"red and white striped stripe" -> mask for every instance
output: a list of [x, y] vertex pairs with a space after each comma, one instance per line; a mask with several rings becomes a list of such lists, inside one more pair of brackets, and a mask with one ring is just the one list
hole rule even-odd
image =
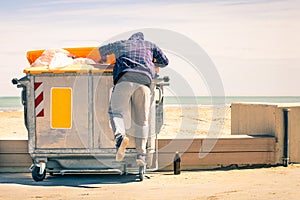
[[41, 82], [35, 82], [34, 84], [35, 100], [35, 107], [36, 117], [44, 117], [44, 103], [43, 99], [44, 101], [43, 92], [43, 83]]

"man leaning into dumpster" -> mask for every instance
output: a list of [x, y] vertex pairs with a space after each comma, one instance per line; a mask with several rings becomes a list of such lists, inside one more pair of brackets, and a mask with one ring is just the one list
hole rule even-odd
[[117, 41], [100, 47], [99, 50], [101, 57], [100, 62], [106, 62], [107, 55], [114, 54], [116, 58], [116, 62], [113, 69], [113, 77], [114, 87], [111, 97], [109, 110], [110, 120], [115, 139], [117, 152], [116, 157], [116, 161], [122, 161], [125, 155], [125, 151], [130, 139], [126, 135], [124, 117], [130, 108], [133, 109], [135, 114], [133, 118], [131, 126], [134, 126], [134, 132], [137, 154], [137, 164], [140, 166], [146, 166], [146, 147], [149, 130], [149, 116], [151, 100], [151, 84], [155, 74], [155, 66], [162, 67], [167, 66], [169, 62], [168, 59], [159, 47], [154, 43], [144, 40], [144, 36], [142, 32], [134, 33], [128, 40]]

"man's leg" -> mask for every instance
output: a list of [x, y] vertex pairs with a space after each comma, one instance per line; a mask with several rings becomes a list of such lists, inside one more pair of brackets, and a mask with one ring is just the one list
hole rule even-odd
[[151, 97], [150, 90], [147, 86], [141, 85], [135, 91], [132, 96], [132, 107], [134, 110], [134, 117], [133, 121], [135, 136], [137, 155], [137, 164], [141, 166], [142, 166], [146, 165], [145, 158], [147, 151], [146, 153], [146, 148], [149, 131], [149, 119], [150, 105]]
[[129, 141], [128, 137], [126, 137], [126, 133], [125, 129], [124, 118], [125, 112], [127, 112], [129, 108], [130, 104], [130, 95], [131, 97], [130, 83], [126, 82], [122, 82], [114, 86], [114, 88], [111, 97], [109, 110], [111, 126], [114, 133], [116, 144], [117, 151], [116, 158], [117, 161], [122, 161], [125, 155], [125, 151]]

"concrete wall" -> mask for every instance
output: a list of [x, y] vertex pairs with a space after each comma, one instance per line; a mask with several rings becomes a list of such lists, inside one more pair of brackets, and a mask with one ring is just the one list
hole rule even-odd
[[239, 103], [233, 103], [231, 106], [231, 135], [242, 135], [246, 134], [257, 135], [270, 135], [275, 136], [276, 128], [276, 121], [275, 114], [277, 109], [277, 105], [267, 104], [240, 103]]
[[276, 163], [282, 163], [283, 152], [284, 132], [284, 128], [283, 109], [287, 108], [290, 110], [289, 115], [289, 119], [288, 123], [289, 129], [289, 152], [290, 162], [300, 163], [300, 104], [279, 104], [257, 103], [232, 103], [231, 108], [231, 135], [242, 135], [246, 134], [253, 135], [268, 135], [275, 136], [276, 140]]

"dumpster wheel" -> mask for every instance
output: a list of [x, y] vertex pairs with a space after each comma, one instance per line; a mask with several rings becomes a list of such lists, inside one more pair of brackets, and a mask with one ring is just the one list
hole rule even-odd
[[32, 177], [35, 181], [40, 182], [38, 181], [43, 181], [45, 179], [46, 175], [46, 170], [44, 170], [44, 171], [41, 175], [40, 172], [40, 167], [34, 166], [32, 170]]

